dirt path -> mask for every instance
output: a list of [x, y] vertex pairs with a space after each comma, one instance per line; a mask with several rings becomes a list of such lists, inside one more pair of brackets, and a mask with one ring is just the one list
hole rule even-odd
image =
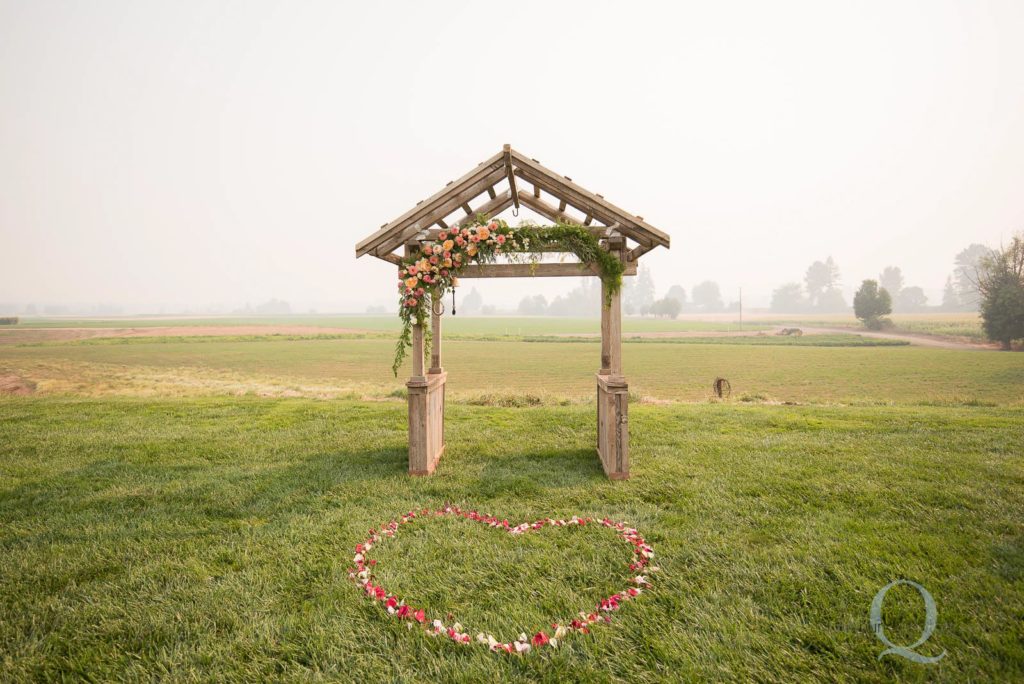
[[[832, 327], [816, 327], [798, 326], [804, 335], [832, 335], [837, 334], [858, 335], [869, 338], [908, 341], [911, 345], [954, 350], [989, 351], [997, 349], [994, 345], [967, 342], [919, 334], [891, 332], [878, 332], [852, 328]], [[776, 335], [784, 326], [779, 326], [771, 330], [733, 331], [670, 331], [648, 332], [622, 332], [623, 339], [627, 340], [631, 338], [656, 339], [718, 337], [748, 337]], [[554, 337], [574, 337], [597, 338], [600, 333], [568, 333], [552, 335]]]
[[98, 338], [171, 337], [188, 336], [237, 336], [260, 335], [310, 335], [355, 334], [373, 332], [365, 329], [298, 325], [241, 325], [237, 326], [164, 326], [125, 328], [28, 328], [4, 330], [0, 331], [0, 345], [68, 341]]
[[990, 351], [998, 348], [993, 345], [960, 341], [952, 339], [909, 333], [871, 331], [847, 328], [815, 327], [804, 327], [799, 328], [806, 334], [855, 334], [870, 338], [908, 341], [912, 345], [936, 348], [957, 350]]

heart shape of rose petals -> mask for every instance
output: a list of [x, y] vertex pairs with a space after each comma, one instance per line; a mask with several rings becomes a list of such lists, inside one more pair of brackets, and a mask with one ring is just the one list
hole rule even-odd
[[401, 527], [417, 520], [448, 515], [452, 515], [479, 522], [516, 536], [550, 526], [561, 527], [575, 525], [598, 524], [612, 529], [632, 547], [633, 557], [629, 565], [631, 576], [628, 588], [599, 601], [592, 611], [581, 611], [578, 618], [564, 624], [553, 623], [550, 634], [542, 629], [531, 637], [523, 633], [514, 641], [502, 642], [487, 634], [476, 634], [475, 641], [488, 647], [493, 652], [522, 654], [541, 647], [555, 648], [571, 633], [588, 633], [591, 625], [600, 621], [610, 622], [610, 613], [620, 608], [622, 604], [639, 596], [650, 584], [647, 574], [655, 573], [659, 569], [651, 564], [654, 552], [637, 531], [623, 523], [575, 516], [568, 520], [542, 519], [535, 522], [510, 526], [509, 522], [473, 511], [464, 511], [454, 505], [435, 510], [412, 511], [382, 526], [380, 530], [371, 529], [367, 540], [355, 546], [354, 566], [348, 575], [363, 591], [367, 597], [382, 605], [389, 615], [406, 622], [408, 627], [420, 626], [428, 635], [446, 637], [459, 644], [471, 644], [475, 640], [457, 622], [447, 627], [441, 619], [431, 620], [423, 609], [412, 606], [377, 583], [371, 569], [377, 562], [368, 558], [368, 552], [384, 539], [395, 535]]

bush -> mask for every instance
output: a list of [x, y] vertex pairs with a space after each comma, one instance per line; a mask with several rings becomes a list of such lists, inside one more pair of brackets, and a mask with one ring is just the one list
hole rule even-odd
[[0, 325], [15, 325], [19, 323], [19, 317], [0, 317]]
[[854, 311], [857, 318], [861, 320], [868, 329], [877, 330], [890, 326], [891, 322], [883, 317], [892, 312], [892, 304], [890, 295], [885, 288], [879, 288], [877, 281], [868, 279], [863, 281], [854, 298]]
[[1000, 342], [1003, 349], [1010, 349], [1013, 340], [1024, 339], [1024, 233], [1013, 237], [1010, 246], [1003, 250], [996, 250], [981, 259], [978, 274], [977, 289], [981, 297], [980, 306], [983, 327], [989, 339]]

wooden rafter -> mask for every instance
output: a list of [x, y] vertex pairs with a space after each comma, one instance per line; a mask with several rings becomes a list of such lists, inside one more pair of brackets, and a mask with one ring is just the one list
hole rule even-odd
[[[357, 257], [369, 253], [376, 248], [397, 230], [401, 230], [408, 225], [417, 221], [432, 210], [436, 209], [438, 204], [442, 203], [450, 194], [463, 190], [483, 178], [493, 175], [496, 170], [500, 172], [495, 182], [504, 176], [504, 170], [503, 153], [499, 152], [463, 176], [450, 184], [434, 195], [420, 203], [395, 220], [383, 226], [361, 242], [357, 244], [356, 249]], [[401, 244], [402, 240], [398, 240], [397, 244]]]
[[[638, 233], [649, 238], [643, 242], [653, 242], [662, 246], [668, 247], [670, 243], [670, 236], [645, 222], [642, 217], [629, 214], [609, 202], [599, 195], [591, 192], [572, 182], [568, 177], [559, 176], [535, 161], [511, 149], [510, 153], [514, 164], [528, 176], [547, 179], [559, 191], [552, 193], [557, 197], [568, 199], [571, 203], [573, 195], [584, 202], [604, 211], [593, 214], [598, 217], [603, 213], [611, 215], [624, 226], [634, 226]], [[573, 204], [582, 210], [583, 207]]]
[[514, 169], [512, 164], [511, 149], [510, 145], [506, 144], [503, 147], [503, 154], [505, 170], [514, 206], [518, 210], [520, 204], [518, 190], [514, 173]]
[[[594, 222], [616, 227], [622, 234], [636, 242], [639, 246], [626, 254], [627, 263], [658, 246], [669, 246], [669, 236], [647, 224], [641, 216], [628, 213], [611, 204], [600, 195], [586, 190], [573, 182], [571, 178], [557, 174], [506, 145], [501, 151], [456, 180], [449, 182], [440, 192], [421, 202], [400, 217], [384, 226], [356, 245], [356, 256], [370, 254], [390, 261], [394, 250], [429, 233], [435, 226], [445, 227], [451, 223], [451, 215], [461, 207], [466, 216], [456, 221], [460, 224], [482, 212], [494, 216], [512, 206], [519, 208], [522, 203], [549, 219], [582, 223], [565, 212], [570, 206], [584, 216], [582, 224], [596, 234], [607, 232], [602, 228], [593, 226]], [[506, 179], [510, 187], [506, 193], [496, 192], [495, 185]], [[489, 199], [476, 209], [472, 208], [475, 200], [486, 192]], [[518, 180], [530, 184], [531, 191], [519, 192]], [[542, 195], [542, 191], [551, 197], [550, 204]]]

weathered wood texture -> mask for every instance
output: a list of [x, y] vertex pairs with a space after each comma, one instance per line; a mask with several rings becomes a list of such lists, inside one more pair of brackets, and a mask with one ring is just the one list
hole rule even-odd
[[[576, 277], [601, 276], [597, 266], [590, 266], [578, 263], [546, 263], [530, 264], [474, 264], [465, 266], [459, 273], [459, 278], [534, 277]], [[627, 263], [624, 275], [637, 275], [637, 268], [635, 262], [631, 267]]]
[[408, 404], [409, 472], [413, 475], [428, 475], [433, 472], [445, 448], [444, 429], [445, 391], [447, 373], [442, 372], [424, 377], [413, 377], [407, 382]]
[[[483, 162], [458, 180], [450, 182], [439, 192], [414, 207], [357, 244], [356, 256], [369, 254], [394, 262], [393, 251], [412, 237], [437, 225], [447, 225], [446, 217], [461, 208], [470, 218], [481, 212], [494, 216], [510, 206], [520, 207], [520, 202], [550, 219], [581, 223], [589, 227], [595, 221], [608, 225], [617, 225], [623, 234], [636, 242], [638, 246], [632, 255], [632, 261], [654, 246], [669, 246], [669, 236], [644, 221], [642, 217], [629, 213], [610, 203], [601, 195], [587, 190], [506, 145], [502, 151]], [[498, 199], [494, 186], [503, 180], [508, 183], [510, 204]], [[492, 200], [474, 209], [472, 203], [484, 193]], [[533, 192], [520, 192], [517, 179], [521, 179], [532, 186]], [[541, 199], [542, 191], [558, 201], [557, 208]], [[565, 213], [568, 205], [583, 216], [581, 220]]]
[[431, 304], [432, 306], [431, 321], [432, 325], [431, 346], [431, 363], [429, 371], [430, 374], [436, 374], [440, 373], [444, 370], [441, 365], [442, 361], [441, 353], [442, 343], [442, 324], [441, 317], [433, 308], [435, 303], [432, 298]]
[[598, 442], [598, 452], [605, 473], [611, 479], [627, 479], [629, 475], [628, 392], [628, 386], [623, 377], [597, 374]]
[[[356, 245], [357, 257], [368, 253], [396, 264], [401, 261], [394, 251], [404, 245], [406, 257], [417, 253], [423, 240], [436, 240], [440, 229], [457, 228], [473, 221], [477, 214], [496, 215], [520, 203], [550, 220], [582, 224], [624, 263], [625, 275], [636, 275], [638, 258], [657, 246], [669, 247], [669, 236], [646, 223], [641, 216], [630, 214], [610, 203], [600, 194], [592, 193], [505, 145], [502, 151], [390, 223]], [[603, 284], [601, 314], [601, 361], [597, 379], [597, 448], [605, 472], [611, 480], [629, 478], [628, 386], [623, 375], [621, 348], [621, 293], [610, 293]], [[442, 366], [441, 316], [431, 313], [432, 343], [429, 369], [425, 369], [423, 326], [412, 327], [412, 375], [408, 381], [409, 473], [417, 475], [431, 475], [445, 448], [444, 429], [446, 374]], [[571, 263], [548, 263], [530, 264], [506, 263], [467, 265], [458, 275], [463, 278], [512, 277], [573, 277], [599, 275], [598, 267]], [[495, 185], [507, 180], [509, 191], [496, 192]], [[472, 203], [485, 192], [488, 199], [474, 209]], [[541, 197], [544, 192], [558, 202], [557, 206]], [[565, 212], [570, 206], [582, 219]], [[627, 237], [636, 244], [631, 248], [626, 245]], [[466, 216], [452, 217], [460, 209]], [[521, 193], [517, 180], [525, 182]]]

